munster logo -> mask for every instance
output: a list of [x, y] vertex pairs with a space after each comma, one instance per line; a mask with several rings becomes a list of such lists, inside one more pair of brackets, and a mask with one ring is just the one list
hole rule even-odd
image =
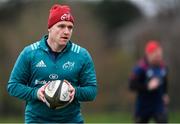
[[70, 71], [74, 68], [75, 62], [71, 62], [69, 61], [65, 63], [64, 63], [62, 67], [64, 70], [69, 70]]

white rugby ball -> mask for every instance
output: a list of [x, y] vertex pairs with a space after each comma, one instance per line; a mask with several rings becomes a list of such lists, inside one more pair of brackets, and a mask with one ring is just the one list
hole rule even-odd
[[47, 86], [45, 89], [45, 97], [46, 103], [49, 107], [53, 109], [65, 107], [70, 101], [70, 98], [69, 93], [70, 95], [69, 89], [69, 85], [66, 81], [62, 80], [64, 81], [58, 80], [54, 80], [56, 81], [51, 81]]

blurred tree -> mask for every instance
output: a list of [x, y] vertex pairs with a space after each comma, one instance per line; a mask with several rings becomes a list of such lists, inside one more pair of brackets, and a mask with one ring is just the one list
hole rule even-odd
[[3, 22], [6, 23], [10, 23], [11, 20], [11, 23], [13, 19], [13, 22], [17, 20], [20, 15], [22, 11], [23, 3], [25, 3], [21, 0], [2, 0], [4, 1], [0, 1], [0, 18], [1, 16], [0, 21], [2, 24]]
[[106, 25], [106, 30], [105, 35], [107, 39], [107, 47], [113, 47], [115, 46], [117, 41], [116, 40], [116, 36], [117, 30], [123, 26], [124, 26], [128, 24], [133, 21], [142, 16], [142, 14], [140, 10], [134, 5], [130, 2], [126, 0], [114, 1], [109, 0], [105, 0], [102, 2], [98, 3], [95, 9], [96, 16]]

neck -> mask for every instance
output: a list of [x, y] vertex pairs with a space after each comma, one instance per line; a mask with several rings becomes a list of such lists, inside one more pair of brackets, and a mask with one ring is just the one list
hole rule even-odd
[[153, 66], [159, 66], [161, 62], [159, 61], [151, 61], [153, 60], [149, 61], [149, 64]]
[[47, 42], [49, 46], [53, 52], [60, 52], [67, 46], [63, 45], [60, 45], [55, 42], [54, 42], [48, 38], [47, 41]]

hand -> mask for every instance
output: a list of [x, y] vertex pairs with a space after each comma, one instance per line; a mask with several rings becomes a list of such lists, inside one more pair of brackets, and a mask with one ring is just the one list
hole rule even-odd
[[37, 92], [37, 96], [40, 101], [45, 102], [45, 96], [44, 95], [46, 86], [48, 85], [48, 83], [39, 88]]
[[167, 105], [169, 104], [170, 100], [168, 95], [166, 93], [163, 97], [164, 104]]
[[160, 83], [158, 78], [153, 78], [149, 81], [148, 86], [149, 91], [150, 90], [154, 90], [158, 88], [160, 84]]
[[69, 87], [69, 88], [70, 96], [69, 94], [70, 98], [70, 103], [73, 101], [75, 93], [75, 89], [67, 80], [63, 80], [68, 83]]

